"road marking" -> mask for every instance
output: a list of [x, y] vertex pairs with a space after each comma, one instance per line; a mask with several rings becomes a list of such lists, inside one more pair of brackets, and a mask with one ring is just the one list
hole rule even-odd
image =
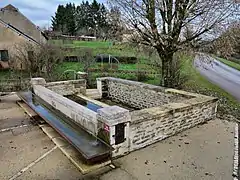
[[29, 125], [20, 125], [22, 126], [17, 126], [3, 129], [0, 130], [0, 133], [13, 130], [16, 129], [24, 127], [27, 127]]
[[16, 174], [9, 179], [10, 180], [14, 180], [15, 179], [21, 175], [30, 168], [43, 159], [52, 152], [56, 149], [57, 149], [57, 146], [54, 147], [50, 150], [34, 161], [27, 166], [25, 167]]
[[235, 129], [234, 144], [234, 155], [233, 170], [233, 180], [238, 180], [238, 173], [239, 157], [239, 153], [238, 155], [239, 151], [239, 130], [238, 123], [236, 123]]

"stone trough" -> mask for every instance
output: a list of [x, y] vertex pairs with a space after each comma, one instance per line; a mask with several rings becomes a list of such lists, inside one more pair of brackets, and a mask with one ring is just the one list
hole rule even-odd
[[[110, 154], [112, 158], [124, 155], [133, 151], [154, 143], [209, 120], [216, 116], [217, 106], [217, 100], [216, 98], [188, 92], [160, 87], [132, 81], [108, 77], [97, 79], [97, 88], [96, 90], [99, 94], [100, 99], [92, 99], [86, 96], [86, 84], [85, 80], [66, 81], [58, 82], [46, 83], [44, 79], [40, 78], [36, 78], [32, 79], [32, 88], [34, 94], [58, 112], [64, 115], [71, 121], [88, 133], [95, 137], [112, 148]], [[87, 102], [84, 106], [76, 101], [67, 98], [69, 95], [78, 97]], [[110, 105], [99, 101], [106, 98], [109, 99], [119, 105]], [[121, 104], [134, 108], [129, 110], [120, 105]], [[93, 110], [88, 106], [93, 105], [98, 109]]]

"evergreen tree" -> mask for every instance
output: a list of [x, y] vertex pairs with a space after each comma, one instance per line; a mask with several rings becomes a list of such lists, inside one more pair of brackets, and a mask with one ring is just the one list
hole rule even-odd
[[53, 31], [57, 31], [63, 33], [64, 33], [66, 28], [65, 23], [65, 7], [63, 5], [59, 5], [57, 9], [57, 12], [55, 13], [55, 17], [52, 17], [52, 25]]
[[62, 33], [63, 34], [74, 35], [79, 34], [84, 35], [82, 34], [89, 35], [102, 36], [108, 31], [107, 12], [108, 14], [107, 9], [104, 4], [101, 4], [96, 1], [98, 0], [93, 0], [92, 4], [87, 1], [82, 1], [82, 3], [76, 7], [75, 4], [69, 3], [68, 2], [65, 6], [63, 5], [59, 5], [56, 12], [54, 17], [52, 17], [52, 25], [53, 31], [57, 31]]
[[66, 3], [65, 12], [65, 21], [67, 29], [67, 33], [70, 35], [75, 35], [76, 31], [76, 27], [75, 14], [75, 5], [71, 3], [67, 4]]

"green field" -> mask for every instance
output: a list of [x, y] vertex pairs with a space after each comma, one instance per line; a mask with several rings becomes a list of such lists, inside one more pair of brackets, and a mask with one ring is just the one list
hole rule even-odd
[[232, 61], [217, 57], [216, 56], [217, 60], [218, 60], [223, 63], [227, 65], [240, 71], [240, 64], [238, 64]]
[[111, 42], [107, 42], [91, 41], [73, 41], [73, 42], [72, 46], [75, 47], [81, 47], [96, 48], [107, 48], [111, 47], [112, 43]]
[[80, 53], [78, 52], [85, 49], [91, 49], [94, 56], [98, 55], [99, 54], [109, 54], [115, 56], [120, 56], [137, 57], [141, 59], [143, 59], [148, 60], [149, 58], [146, 54], [145, 52], [141, 51], [137, 48], [125, 43], [126, 44], [114, 44], [113, 42], [105, 41], [65, 41], [65, 43], [64, 44], [62, 40], [51, 40], [50, 43], [64, 47], [66, 47], [72, 49], [72, 50], [66, 53], [66, 56], [76, 56]]

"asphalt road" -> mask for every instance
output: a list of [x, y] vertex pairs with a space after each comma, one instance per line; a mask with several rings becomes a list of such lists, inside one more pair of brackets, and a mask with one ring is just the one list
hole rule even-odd
[[233, 96], [239, 101], [240, 101], [240, 71], [239, 71], [224, 64], [220, 62], [213, 58], [206, 55], [197, 55], [195, 59], [194, 64], [198, 71], [210, 81], [223, 89]]

